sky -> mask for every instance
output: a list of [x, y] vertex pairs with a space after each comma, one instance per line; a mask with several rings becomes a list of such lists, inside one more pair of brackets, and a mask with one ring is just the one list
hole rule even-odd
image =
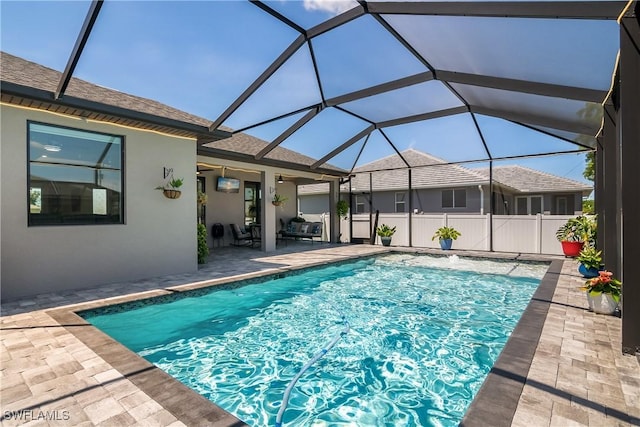
[[[297, 37], [298, 33], [247, 1], [106, 1], [73, 76], [90, 82], [154, 100], [214, 121]], [[530, 77], [543, 82], [578, 85], [607, 90], [617, 44], [617, 23], [548, 21], [540, 34], [540, 20], [472, 20], [466, 17], [444, 22], [441, 17], [429, 17], [427, 21], [406, 21], [407, 38], [415, 37], [418, 48], [440, 68], [500, 76], [505, 71], [495, 64], [505, 64], [516, 78]], [[322, 89], [325, 99], [424, 71], [424, 67], [369, 15], [317, 37], [312, 42], [322, 87], [316, 82], [312, 57], [306, 45], [297, 51], [252, 97], [222, 124], [236, 130], [320, 102]], [[0, 47], [4, 51], [60, 71], [64, 69], [90, 4], [86, 1], [0, 1]], [[470, 113], [430, 120], [373, 132], [360, 158], [359, 165], [394, 153], [385, 138], [391, 139], [400, 151], [413, 148], [452, 162], [486, 158], [486, 152]], [[395, 92], [378, 95], [375, 100], [359, 100], [345, 105], [352, 111], [378, 121], [464, 105], [438, 81], [431, 81]], [[499, 119], [476, 115], [478, 125], [494, 158], [575, 149], [572, 144]], [[315, 158], [320, 158], [366, 127], [368, 123], [330, 107], [281, 145]], [[310, 0], [286, 2], [278, 0], [266, 3], [307, 29], [352, 6], [352, 2]], [[567, 155], [509, 161], [583, 182], [584, 154]], [[245, 131], [269, 142], [301, 117], [304, 113]], [[329, 162], [349, 170], [364, 139]], [[504, 38], [504, 33], [516, 26], [528, 35], [537, 27], [539, 37]], [[456, 88], [472, 97], [484, 94], [475, 87]], [[575, 45], [586, 46], [582, 55], [575, 54]], [[567, 59], [574, 68], [561, 66]], [[607, 37], [591, 37], [597, 33]]]

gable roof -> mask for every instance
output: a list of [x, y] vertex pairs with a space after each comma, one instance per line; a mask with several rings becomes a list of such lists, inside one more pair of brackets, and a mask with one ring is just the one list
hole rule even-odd
[[[0, 51], [0, 85], [3, 102], [67, 114], [180, 136], [196, 138], [205, 148], [200, 150], [200, 154], [224, 156], [225, 152], [237, 155], [239, 160], [258, 163], [254, 156], [269, 143], [245, 133], [232, 134], [232, 129], [226, 128], [209, 132], [210, 120], [180, 110], [154, 100], [132, 95], [98, 85], [76, 78], [71, 79], [64, 95], [59, 101], [53, 98], [62, 73], [16, 56]], [[268, 164], [272, 160], [271, 164], [300, 170], [300, 165], [309, 166], [316, 160], [282, 147], [278, 147], [269, 154], [269, 158], [258, 162]], [[328, 165], [318, 170], [319, 175], [327, 170], [341, 175], [347, 171]]]
[[[478, 185], [489, 185], [489, 168], [472, 169], [456, 164], [448, 164], [443, 160], [429, 154], [412, 149], [400, 152], [410, 165], [415, 167], [412, 171], [412, 189], [436, 188]], [[498, 166], [493, 168], [493, 175], [494, 183], [508, 188], [517, 193], [574, 192], [581, 192], [586, 196], [594, 189], [589, 185], [573, 180], [517, 165], [511, 166]], [[355, 177], [352, 178], [351, 185], [358, 191], [368, 191], [370, 186], [368, 171], [376, 171], [372, 175], [372, 186], [374, 191], [383, 191], [404, 190], [408, 189], [408, 172], [403, 162], [396, 154], [369, 163], [354, 169]], [[298, 187], [298, 194], [326, 194], [329, 190], [329, 184], [311, 184]], [[341, 191], [348, 191], [348, 184], [342, 184]]]
[[[406, 159], [410, 166], [418, 168], [412, 170], [413, 188], [429, 188], [446, 186], [472, 185], [486, 182], [487, 178], [469, 169], [456, 164], [450, 164], [441, 159], [426, 153], [413, 149], [408, 149], [401, 152], [402, 157]], [[373, 190], [388, 189], [398, 189], [407, 187], [408, 173], [406, 169], [397, 169], [407, 167], [398, 155], [392, 155], [366, 164], [354, 169], [356, 185], [360, 184], [360, 188], [369, 188], [369, 182], [361, 173], [369, 171], [378, 171], [373, 176]]]
[[[557, 192], [567, 191], [570, 192], [581, 192], [586, 196], [590, 194], [594, 187], [587, 184], [541, 171], [518, 165], [493, 166], [493, 177], [495, 181], [505, 184], [521, 193], [534, 193]], [[489, 168], [476, 169], [475, 171], [489, 179]]]
[[213, 139], [227, 138], [231, 134], [227, 131], [209, 132], [208, 128], [210, 121], [174, 108], [153, 100], [132, 95], [84, 81], [77, 78], [71, 78], [64, 96], [56, 100], [54, 95], [62, 75], [60, 72], [5, 52], [0, 52], [0, 62], [2, 66], [0, 70], [2, 101], [10, 103], [99, 120], [189, 137], [206, 136]]
[[[224, 139], [204, 144], [204, 147], [210, 147], [215, 149], [238, 153], [246, 154], [253, 157], [257, 154], [265, 147], [269, 145], [269, 143], [251, 135], [244, 133], [234, 133], [231, 138]], [[310, 157], [283, 147], [277, 146], [266, 156], [259, 162], [263, 163], [267, 163], [271, 160], [294, 163], [300, 165], [309, 166], [317, 161]], [[345, 174], [348, 172], [329, 164], [325, 164], [323, 169], [328, 169], [339, 174]]]

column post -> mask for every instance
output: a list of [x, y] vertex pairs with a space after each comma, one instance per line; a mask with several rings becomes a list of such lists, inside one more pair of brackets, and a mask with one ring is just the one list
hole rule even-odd
[[637, 266], [640, 255], [640, 203], [637, 184], [640, 180], [640, 102], [640, 3], [635, 2], [620, 21], [620, 104], [618, 124], [620, 135], [621, 190], [621, 230], [622, 250], [620, 255], [621, 277], [623, 284], [622, 315], [622, 352], [636, 354], [640, 353], [640, 285], [640, 276]]

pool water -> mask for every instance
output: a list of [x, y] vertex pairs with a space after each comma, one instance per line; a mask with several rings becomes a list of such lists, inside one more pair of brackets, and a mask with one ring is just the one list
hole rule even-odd
[[[453, 426], [458, 424], [506, 342], [547, 268], [543, 265], [492, 263], [505, 274], [480, 273], [453, 269], [455, 262], [423, 256], [391, 255], [316, 269], [265, 282], [222, 288], [156, 304], [148, 304], [125, 310], [96, 310], [82, 314], [88, 321], [174, 377], [252, 426], [274, 425], [288, 383], [311, 358], [344, 328], [343, 317], [347, 319], [351, 330], [297, 382], [283, 418], [284, 426]], [[487, 262], [476, 264], [476, 270], [483, 269]]]

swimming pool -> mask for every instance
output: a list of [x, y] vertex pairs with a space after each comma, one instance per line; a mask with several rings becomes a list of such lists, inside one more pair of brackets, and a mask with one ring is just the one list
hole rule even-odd
[[[547, 265], [505, 263], [404, 255], [390, 255], [311, 270], [268, 281], [213, 289], [162, 299], [157, 305], [140, 302], [82, 313], [84, 318], [148, 360], [250, 425], [273, 425], [288, 383], [314, 354], [344, 329], [344, 318], [349, 322], [350, 331], [299, 380], [295, 387], [283, 418], [286, 425], [457, 425], [496, 359], [546, 270]], [[451, 267], [473, 269], [473, 273]]]

